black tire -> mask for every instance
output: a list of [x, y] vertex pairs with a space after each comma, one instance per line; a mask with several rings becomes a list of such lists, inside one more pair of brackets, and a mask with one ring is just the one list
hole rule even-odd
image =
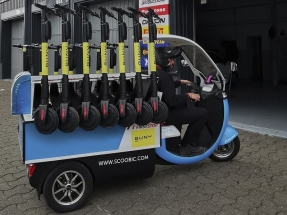
[[46, 118], [46, 122], [44, 123], [41, 122], [39, 114], [39, 108], [37, 108], [34, 113], [33, 115], [34, 119], [34, 122], [35, 126], [39, 133], [46, 134], [50, 134], [54, 132], [58, 127], [59, 123], [59, 119], [57, 114], [56, 111], [51, 108], [49, 108], [47, 109]]
[[110, 128], [114, 126], [118, 123], [119, 119], [119, 114], [118, 110], [113, 104], [109, 104], [108, 109], [108, 117], [106, 118], [105, 119], [101, 110], [100, 112], [101, 116], [101, 120], [100, 125], [101, 126], [104, 128]]
[[125, 115], [124, 117], [120, 117], [118, 123], [119, 124], [124, 127], [128, 127], [134, 124], [136, 120], [137, 116], [136, 110], [135, 109], [133, 105], [129, 103], [126, 103], [125, 111]]
[[135, 122], [136, 124], [141, 125], [141, 126], [146, 125], [151, 122], [151, 121], [153, 117], [153, 110], [152, 108], [147, 102], [143, 101], [142, 104], [142, 112], [140, 116], [137, 116], [137, 118]]
[[101, 116], [99, 110], [95, 107], [91, 105], [90, 104], [89, 111], [89, 117], [85, 122], [82, 112], [82, 107], [79, 108], [78, 112], [80, 119], [80, 121], [79, 126], [83, 129], [87, 131], [93, 130], [94, 129], [99, 125], [101, 120]]
[[166, 104], [164, 102], [160, 101], [158, 103], [158, 112], [156, 115], [154, 112], [153, 116], [152, 121], [154, 123], [164, 123], [168, 117], [168, 108]]
[[58, 125], [59, 130], [60, 130], [65, 133], [71, 133], [79, 124], [80, 119], [78, 113], [73, 107], [69, 106], [67, 111], [66, 122], [63, 123], [61, 122], [60, 109], [57, 110], [57, 112], [59, 119], [59, 127]]
[[69, 161], [59, 165], [53, 169], [46, 179], [44, 183], [43, 190], [43, 195], [46, 202], [49, 207], [58, 212], [68, 212], [76, 210], [83, 206], [83, 205], [88, 199], [92, 191], [93, 187], [93, 182], [92, 177], [88, 169], [82, 164], [78, 162], [73, 161]]
[[227, 144], [222, 146], [218, 146], [218, 148], [208, 157], [212, 160], [218, 162], [224, 162], [232, 160], [238, 153], [240, 149], [240, 141], [238, 135], [236, 138], [231, 141], [231, 142]]

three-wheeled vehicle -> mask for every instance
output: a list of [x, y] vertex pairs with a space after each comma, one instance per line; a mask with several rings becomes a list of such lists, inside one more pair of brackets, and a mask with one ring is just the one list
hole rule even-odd
[[[50, 134], [42, 134], [36, 130], [32, 114], [34, 86], [40, 83], [42, 77], [32, 76], [26, 72], [21, 73], [15, 77], [12, 87], [12, 114], [19, 114], [19, 143], [24, 164], [26, 164], [30, 185], [36, 188], [39, 196], [43, 194], [48, 205], [56, 211], [61, 212], [73, 211], [79, 208], [85, 203], [95, 186], [103, 182], [128, 178], [147, 178], [153, 175], [156, 164], [190, 164], [198, 162], [209, 157], [215, 161], [229, 161], [236, 156], [240, 148], [240, 143], [237, 131], [228, 124], [229, 110], [228, 102], [225, 90], [225, 80], [221, 72], [205, 51], [196, 42], [183, 37], [172, 35], [158, 35], [158, 39], [166, 42], [173, 46], [180, 46], [182, 50], [182, 64], [200, 80], [196, 87], [201, 96], [201, 100], [195, 104], [208, 110], [208, 120], [202, 133], [201, 140], [207, 149], [203, 154], [189, 157], [184, 157], [167, 151], [166, 142], [181, 134], [174, 126], [165, 126], [160, 124], [152, 123], [142, 126], [135, 124], [129, 127], [124, 127], [118, 124], [110, 128], [105, 128], [100, 126], [93, 130], [87, 131], [78, 126], [72, 133], [64, 133], [58, 129]], [[61, 76], [48, 76], [49, 83], [61, 83]], [[70, 75], [69, 82], [76, 82], [83, 79], [83, 75]], [[90, 74], [90, 81], [96, 81], [100, 78], [100, 74]], [[118, 80], [118, 74], [109, 74], [109, 80]], [[136, 73], [127, 73], [127, 79], [133, 80]]]

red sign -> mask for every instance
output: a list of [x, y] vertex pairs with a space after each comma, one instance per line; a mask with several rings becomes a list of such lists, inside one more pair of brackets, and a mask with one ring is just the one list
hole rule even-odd
[[[160, 16], [163, 15], [169, 15], [169, 4], [165, 4], [163, 5], [152, 6], [149, 8], [153, 9], [156, 14]], [[139, 12], [140, 11], [143, 13], [147, 13], [148, 11], [148, 7], [142, 7], [144, 8], [139, 8]]]

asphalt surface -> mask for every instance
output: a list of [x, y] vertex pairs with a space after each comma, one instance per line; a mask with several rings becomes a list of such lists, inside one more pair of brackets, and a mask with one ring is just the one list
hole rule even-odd
[[[94, 189], [93, 193], [86, 205], [82, 209], [69, 213], [77, 215], [92, 214], [102, 215], [113, 214], [117, 215], [128, 214], [132, 215], [139, 214], [165, 215], [172, 214], [216, 214], [220, 215], [229, 214], [276, 214], [280, 215], [287, 214], [287, 139], [278, 138], [239, 130], [239, 135], [241, 142], [241, 149], [237, 157], [233, 161], [224, 163], [213, 162], [208, 159], [197, 164], [181, 166], [157, 166], [153, 177], [149, 179], [123, 182], [103, 185]], [[0, 210], [0, 214], [11, 214], [15, 215], [22, 214], [32, 215], [51, 214], [57, 214], [46, 205], [44, 199], [38, 200], [36, 190], [30, 187], [27, 176], [25, 167], [22, 163], [17, 136], [17, 116], [11, 116], [10, 101], [10, 82], [0, 80]]]

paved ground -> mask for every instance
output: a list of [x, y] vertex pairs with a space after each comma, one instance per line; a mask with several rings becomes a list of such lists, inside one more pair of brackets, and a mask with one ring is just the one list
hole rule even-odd
[[[241, 150], [237, 157], [232, 162], [218, 163], [207, 160], [196, 165], [176, 166], [157, 166], [154, 177], [145, 180], [124, 182], [106, 185], [96, 188], [87, 204], [80, 210], [70, 213], [75, 215], [90, 214], [96, 214], [100, 215], [115, 214], [119, 215], [126, 214], [151, 214], [155, 215], [176, 214], [216, 214], [220, 215], [229, 214], [276, 214], [280, 215], [287, 214], [287, 139], [256, 134], [240, 130]], [[0, 80], [0, 210], [0, 214], [25, 214], [30, 215], [55, 214], [44, 202], [37, 199], [36, 191], [30, 187], [26, 174], [25, 166], [21, 163], [21, 159], [17, 139], [17, 117], [12, 117], [10, 113], [10, 83]]]

